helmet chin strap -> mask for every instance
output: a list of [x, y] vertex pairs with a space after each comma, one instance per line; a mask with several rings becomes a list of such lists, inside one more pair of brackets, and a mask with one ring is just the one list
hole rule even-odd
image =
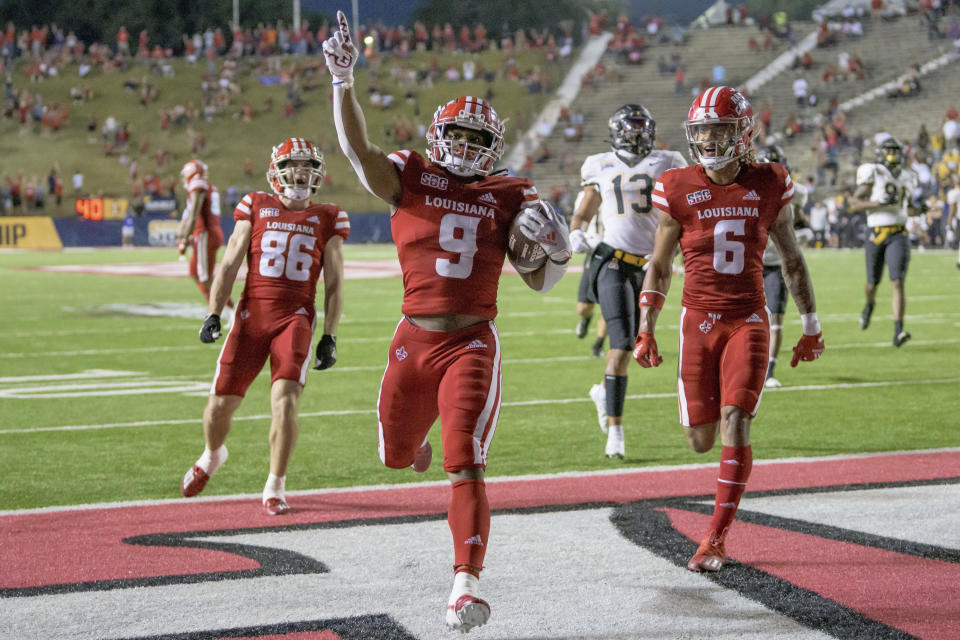
[[615, 149], [615, 153], [620, 159], [629, 164], [633, 164], [635, 163], [644, 157], [642, 154], [636, 153], [621, 149]]
[[444, 151], [444, 159], [443, 166], [450, 172], [462, 177], [469, 177], [474, 175], [476, 173], [471, 169], [467, 168], [463, 156], [458, 156], [448, 151]]
[[312, 196], [309, 188], [300, 189], [292, 187], [285, 187], [284, 189], [283, 196], [291, 200], [307, 200]]

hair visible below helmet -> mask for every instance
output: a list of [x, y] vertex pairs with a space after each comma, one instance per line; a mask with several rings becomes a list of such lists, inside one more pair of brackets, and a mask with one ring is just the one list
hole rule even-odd
[[785, 153], [779, 145], [771, 144], [759, 148], [756, 152], [756, 162], [780, 163], [785, 169], [790, 170]]
[[[460, 176], [488, 175], [501, 157], [504, 149], [504, 127], [494, 109], [485, 101], [478, 97], [463, 96], [438, 107], [426, 134], [428, 158], [433, 162]], [[448, 138], [449, 131], [454, 128], [463, 128], [481, 132], [485, 137], [484, 144], [456, 142]]]
[[[747, 155], [751, 150], [754, 127], [754, 112], [746, 98], [739, 92], [728, 86], [718, 86], [707, 89], [694, 100], [684, 124], [684, 129], [689, 146], [692, 159], [708, 169], [718, 170]], [[727, 130], [722, 138], [710, 132], [722, 128]], [[706, 148], [713, 146], [712, 151]]]
[[196, 178], [207, 180], [208, 176], [208, 169], [206, 164], [198, 160], [191, 160], [184, 164], [181, 170], [181, 174], [185, 187], [188, 187], [191, 182]]
[[634, 104], [626, 104], [615, 111], [608, 121], [611, 148], [615, 151], [623, 151], [640, 156], [645, 156], [653, 149], [655, 138], [655, 128], [656, 124], [648, 110], [642, 106]]
[[892, 172], [898, 171], [902, 166], [904, 159], [904, 146], [896, 139], [891, 137], [884, 140], [876, 149], [876, 162], [882, 165]]
[[[288, 138], [278, 145], [273, 147], [266, 176], [269, 185], [276, 194], [294, 200], [306, 200], [316, 194], [320, 187], [325, 176], [325, 165], [323, 155], [313, 143], [303, 138]], [[297, 169], [289, 163], [296, 160], [306, 160], [310, 162], [308, 169], [309, 179], [305, 185], [298, 186], [295, 174]]]

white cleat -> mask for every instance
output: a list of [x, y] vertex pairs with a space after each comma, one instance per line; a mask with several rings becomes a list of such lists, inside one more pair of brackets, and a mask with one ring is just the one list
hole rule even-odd
[[782, 383], [775, 377], [771, 376], [772, 377], [767, 378], [764, 384], [765, 388], [778, 388], [782, 387]]
[[446, 620], [445, 624], [448, 629], [467, 634], [472, 628], [482, 626], [488, 621], [490, 614], [490, 608], [487, 602], [468, 593], [459, 597], [455, 604], [447, 606]]
[[481, 626], [487, 622], [490, 616], [490, 608], [488, 603], [479, 597], [479, 579], [467, 572], [457, 572], [454, 578], [454, 585], [447, 606], [445, 621], [446, 629], [467, 633], [472, 628]]
[[622, 425], [616, 425], [609, 430], [608, 437], [605, 449], [605, 455], [609, 458], [616, 458], [623, 459], [625, 456], [625, 447], [623, 435]]
[[591, 388], [589, 394], [595, 405], [597, 412], [599, 425], [604, 434], [608, 434], [608, 416], [606, 410], [606, 396], [604, 387], [600, 384], [594, 384]]
[[232, 327], [234, 321], [235, 313], [233, 308], [225, 307], [221, 314], [221, 330], [225, 331]]

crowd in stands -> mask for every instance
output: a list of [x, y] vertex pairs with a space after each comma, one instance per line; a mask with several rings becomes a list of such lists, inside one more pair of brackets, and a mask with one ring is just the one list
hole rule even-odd
[[[239, 29], [209, 28], [200, 33], [186, 34], [175, 45], [153, 42], [145, 29], [135, 35], [122, 26], [111, 44], [81, 42], [73, 32], [53, 24], [22, 29], [9, 22], [0, 33], [0, 70], [6, 78], [2, 114], [4, 122], [20, 122], [19, 135], [55, 135], [70, 123], [70, 107], [94, 100], [92, 76], [143, 68], [138, 80], [124, 79], [122, 88], [142, 107], [157, 113], [157, 139], [169, 139], [164, 133], [185, 133], [186, 147], [174, 151], [202, 155], [207, 144], [201, 124], [225, 116], [247, 124], [263, 118], [292, 117], [305, 103], [305, 93], [328, 85], [319, 45], [331, 34], [328, 23], [315, 28], [304, 21], [298, 31], [280, 22]], [[552, 92], [560, 75], [553, 66], [570, 58], [576, 36], [573, 23], [567, 20], [551, 30], [502, 29], [495, 34], [482, 24], [455, 27], [449, 24], [427, 26], [417, 21], [412, 27], [376, 25], [357, 28], [357, 38], [363, 45], [360, 65], [370, 71], [369, 105], [388, 111], [402, 100], [420, 117], [417, 88], [482, 78], [489, 85], [485, 97], [492, 100], [494, 83], [506, 80], [522, 84], [530, 94]], [[163, 148], [153, 148], [146, 131], [135, 131], [109, 113], [99, 113], [74, 126], [86, 126], [88, 143], [99, 145], [104, 156], [114, 158], [129, 170], [133, 197], [168, 190], [174, 170], [167, 162], [174, 154]], [[207, 67], [196, 100], [162, 105], [157, 78], [175, 75], [174, 57]], [[425, 126], [398, 115], [384, 134], [401, 145], [423, 136]], [[78, 78], [67, 95], [56, 101], [45, 100], [43, 79], [66, 74]], [[494, 50], [503, 53], [503, 63], [491, 69], [469, 57], [452, 63], [441, 62], [450, 52], [479, 52]], [[243, 81], [253, 78], [263, 85], [277, 85], [279, 91], [256, 103], [243, 94]], [[523, 69], [515, 62], [517, 53], [533, 49], [543, 52], [544, 65]], [[502, 113], [521, 129], [530, 118], [526, 113]], [[25, 198], [11, 196], [0, 201], [12, 205], [6, 209], [23, 209]], [[25, 193], [32, 178], [13, 179], [16, 194]], [[322, 142], [325, 153], [337, 153], [336, 144]], [[410, 59], [413, 51], [427, 53]], [[48, 202], [41, 197], [30, 202]]]
[[[804, 212], [807, 222], [816, 234], [811, 246], [848, 247], [861, 247], [865, 237], [865, 212], [848, 214], [847, 204], [855, 189], [854, 178], [857, 167], [862, 163], [875, 161], [875, 150], [890, 134], [882, 131], [868, 137], [860, 134], [847, 135], [845, 119], [840, 112], [836, 112], [833, 119], [815, 132], [813, 146], [813, 162], [808, 176], [796, 175], [797, 183], [811, 195]], [[934, 127], [921, 124], [915, 138], [899, 140], [905, 145], [905, 166], [918, 174], [920, 186], [919, 191], [911, 195], [915, 203], [924, 205], [925, 214], [909, 218], [907, 228], [913, 246], [919, 250], [942, 248], [957, 249], [960, 230], [960, 114], [952, 106]]]

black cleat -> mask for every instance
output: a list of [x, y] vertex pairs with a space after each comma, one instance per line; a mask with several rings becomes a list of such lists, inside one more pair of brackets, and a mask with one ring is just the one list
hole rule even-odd
[[910, 333], [906, 331], [901, 331], [896, 334], [893, 340], [893, 345], [896, 347], [900, 347], [912, 338]]
[[594, 343], [592, 347], [592, 356], [598, 358], [603, 357], [604, 352], [603, 351], [604, 338], [598, 338]]
[[586, 317], [581, 317], [575, 330], [577, 338], [583, 339], [587, 333], [591, 320], [591, 315]]
[[867, 304], [863, 309], [860, 316], [859, 325], [861, 330], [866, 330], [869, 326], [872, 314], [874, 309], [874, 305]]

